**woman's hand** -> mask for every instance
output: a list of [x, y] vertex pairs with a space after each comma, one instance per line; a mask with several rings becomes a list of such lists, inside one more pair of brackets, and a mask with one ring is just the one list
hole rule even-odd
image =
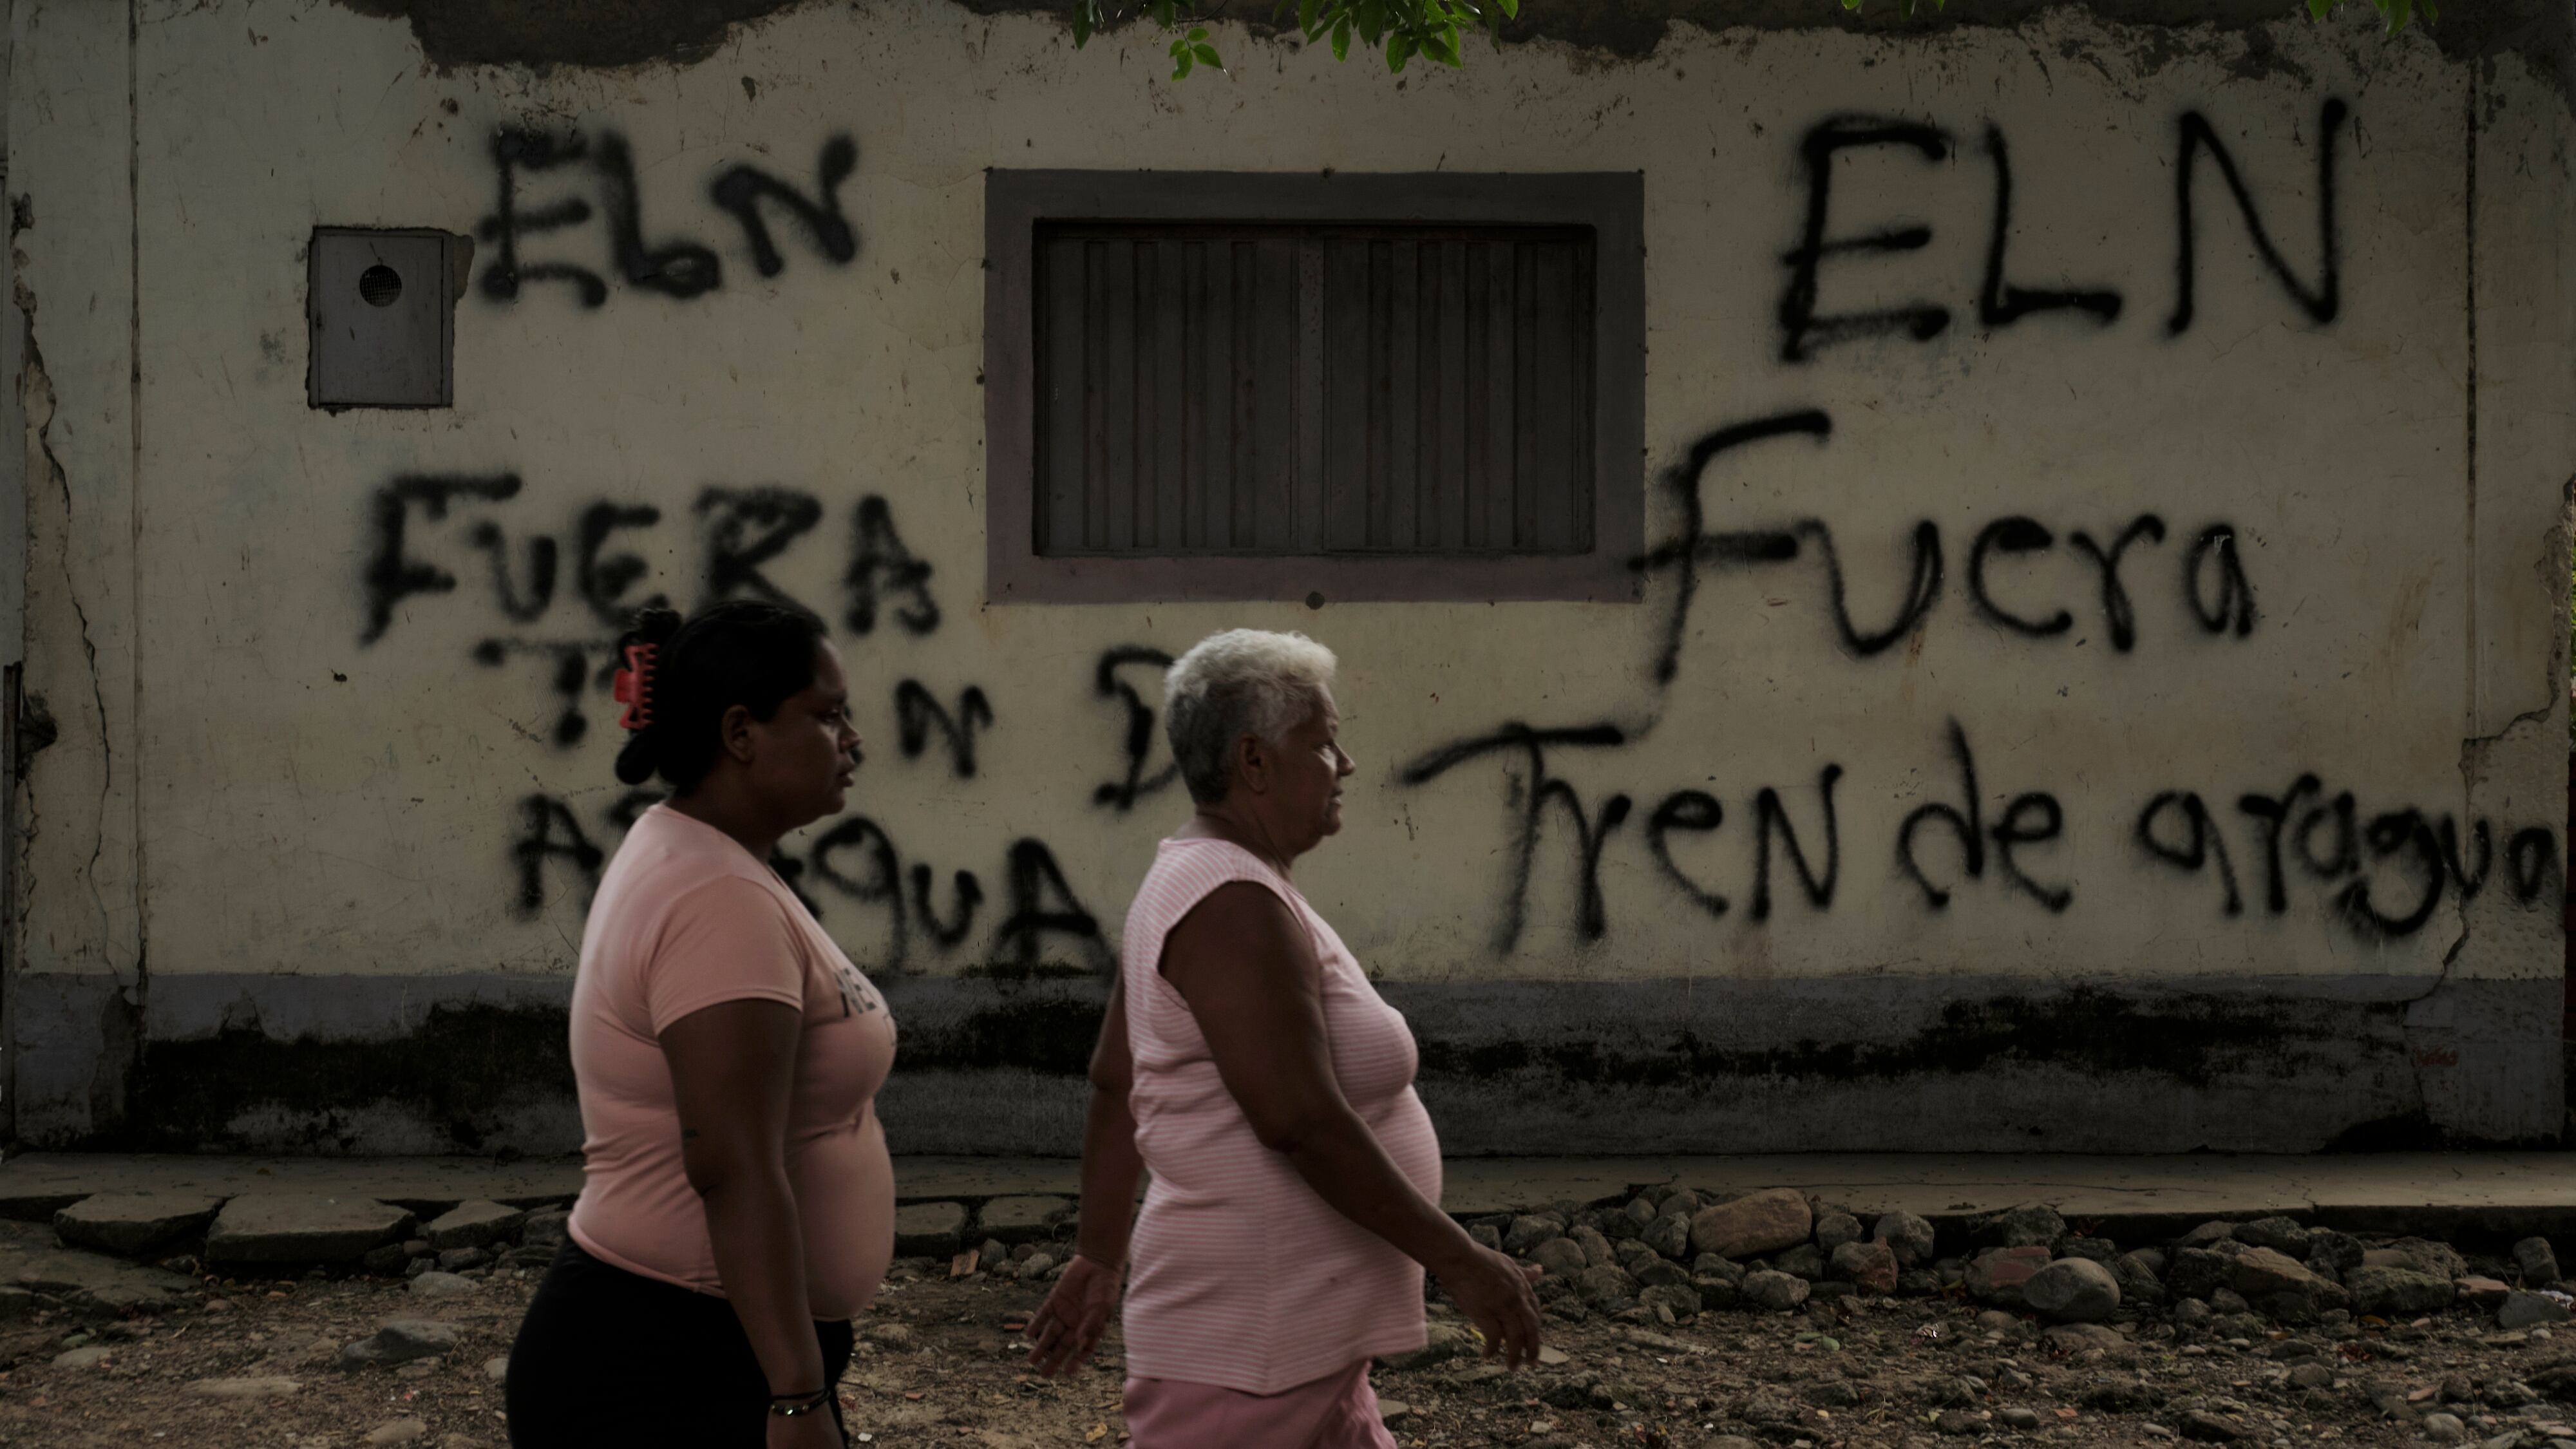
[[813, 1413], [787, 1417], [772, 1414], [768, 1419], [765, 1449], [846, 1449], [846, 1441], [829, 1407]]
[[1471, 1255], [1439, 1273], [1442, 1285], [1483, 1338], [1485, 1358], [1501, 1357], [1507, 1367], [1517, 1369], [1535, 1361], [1541, 1341], [1539, 1306], [1530, 1285], [1541, 1269], [1522, 1266], [1503, 1253], [1473, 1244]]
[[1094, 1351], [1119, 1300], [1120, 1271], [1079, 1253], [1072, 1258], [1025, 1332], [1032, 1345], [1029, 1362], [1047, 1377], [1055, 1377], [1081, 1364]]

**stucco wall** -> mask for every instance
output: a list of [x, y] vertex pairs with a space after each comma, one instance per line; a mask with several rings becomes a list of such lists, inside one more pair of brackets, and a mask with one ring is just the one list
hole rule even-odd
[[[27, 693], [54, 733], [24, 769], [15, 1073], [19, 1130], [36, 1139], [386, 1151], [565, 1146], [573, 1135], [557, 1041], [588, 888], [625, 812], [603, 670], [618, 610], [655, 593], [694, 605], [718, 576], [797, 597], [836, 622], [869, 746], [852, 813], [794, 843], [801, 889], [892, 998], [908, 1035], [886, 1116], [901, 1145], [952, 1150], [1070, 1148], [1100, 972], [1153, 841], [1186, 810], [1161, 747], [1128, 759], [1130, 711], [1157, 705], [1153, 651], [1235, 623], [1308, 630], [1341, 651], [1346, 738], [1361, 760], [1345, 832], [1300, 869], [1305, 886], [1423, 1034], [1426, 1093], [1457, 1150], [2280, 1147], [2558, 1136], [2569, 382], [2567, 100], [2523, 53], [2461, 58], [2367, 25], [2116, 26], [2077, 12], [1901, 36], [1677, 26], [1643, 59], [1539, 39], [1395, 79], [1227, 26], [1229, 74], [1169, 83], [1149, 36], [1074, 49], [1056, 22], [929, 1], [792, 8], [734, 26], [700, 57], [614, 69], [430, 64], [406, 23], [321, 3], [16, 3], [8, 128], [27, 446]], [[989, 606], [984, 599], [983, 172], [990, 166], [1376, 171], [1641, 170], [1646, 200], [1648, 572], [1640, 604]], [[305, 406], [304, 247], [316, 224], [482, 230], [456, 323], [452, 409], [323, 413]], [[1784, 325], [1816, 196], [1815, 140], [1856, 117], [1928, 129], [1830, 158], [1823, 239], [1921, 224], [1926, 246], [1819, 262], [1816, 313], [1940, 307], [1945, 327], [1840, 340]], [[773, 210], [774, 276], [711, 188], [744, 165], [808, 194], [845, 138], [847, 261]], [[580, 159], [514, 174], [519, 209], [585, 198], [587, 220], [517, 239], [517, 289], [495, 283], [499, 136], [580, 137]], [[908, 684], [960, 718], [970, 688], [990, 706], [967, 751], [898, 719]], [[713, 255], [713, 288], [635, 282], [687, 244]], [[1745, 533], [1793, 539], [1794, 560], [1741, 563]], [[2016, 310], [2014, 287], [2083, 303]]]

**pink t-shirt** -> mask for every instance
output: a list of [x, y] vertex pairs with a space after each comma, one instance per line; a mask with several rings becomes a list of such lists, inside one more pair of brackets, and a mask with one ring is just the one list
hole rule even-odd
[[618, 1268], [710, 1294], [723, 1294], [701, 1200], [685, 1177], [673, 1085], [658, 1035], [678, 1019], [719, 1002], [759, 998], [797, 1007], [805, 1018], [787, 1125], [786, 1166], [802, 1221], [811, 1312], [817, 1320], [848, 1319], [867, 1307], [892, 1257], [894, 1207], [891, 1165], [872, 1099], [893, 1065], [896, 1033], [885, 1002], [773, 872], [724, 832], [659, 804], [639, 818], [606, 870], [589, 916], [571, 1007], [570, 1047], [584, 1129], [585, 1183], [567, 1228], [581, 1248]]
[[1308, 1383], [1363, 1358], [1416, 1350], [1426, 1343], [1422, 1268], [1397, 1249], [1333, 1209], [1298, 1175], [1285, 1156], [1263, 1146], [1222, 1080], [1188, 1004], [1159, 971], [1165, 935], [1209, 893], [1231, 881], [1250, 881], [1277, 894], [1305, 927], [1321, 964], [1320, 988], [1334, 1074], [1347, 1101], [1415, 1188], [1437, 1204], [1443, 1184], [1434, 1126], [1412, 1088], [1418, 1054], [1406, 1020], [1380, 998], [1336, 934], [1285, 878], [1242, 847], [1214, 838], [1164, 840], [1126, 918], [1120, 960], [1135, 1075], [1130, 1095], [1139, 1152], [1153, 1176], [1135, 1230], [1123, 1318], [1129, 1375], [1212, 1385], [1265, 1396]]

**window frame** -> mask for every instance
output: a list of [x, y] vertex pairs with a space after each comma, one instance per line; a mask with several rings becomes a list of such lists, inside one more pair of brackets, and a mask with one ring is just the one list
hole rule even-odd
[[[987, 170], [985, 363], [987, 600], [994, 604], [1231, 601], [1578, 601], [1632, 603], [1640, 599], [1644, 477], [1643, 177], [1641, 173], [1317, 173], [994, 169]], [[1592, 549], [1580, 554], [1457, 556], [1430, 553], [1051, 557], [1036, 553], [1035, 242], [1042, 221], [1156, 223], [1568, 225], [1592, 228], [1595, 241]]]

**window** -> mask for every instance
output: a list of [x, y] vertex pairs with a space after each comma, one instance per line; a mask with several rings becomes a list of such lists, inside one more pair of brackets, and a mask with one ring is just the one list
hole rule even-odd
[[999, 603], [1202, 599], [1635, 599], [1642, 507], [1642, 183], [1635, 174], [1494, 176], [994, 171], [987, 178], [988, 593]]

